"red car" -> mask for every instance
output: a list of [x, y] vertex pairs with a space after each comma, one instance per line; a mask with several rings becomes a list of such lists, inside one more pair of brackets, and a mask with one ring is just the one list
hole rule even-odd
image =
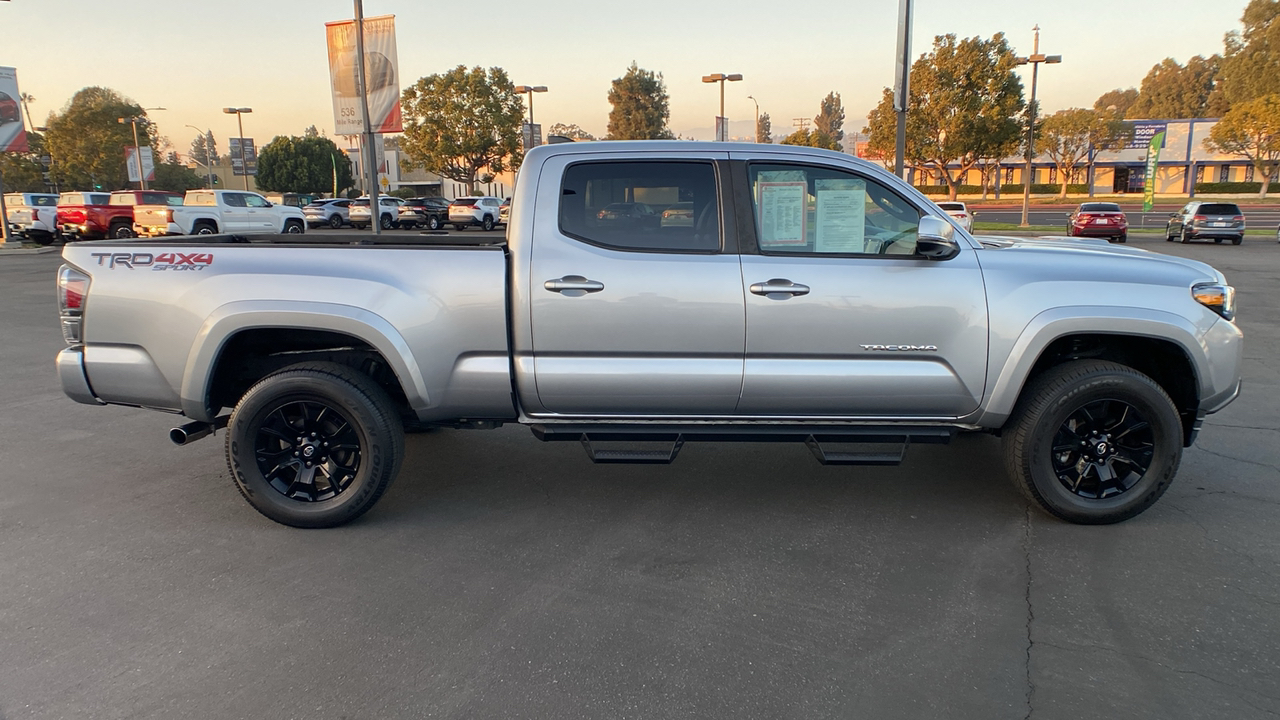
[[1067, 231], [1070, 236], [1091, 237], [1106, 237], [1111, 242], [1123, 243], [1127, 241], [1127, 217], [1117, 204], [1106, 202], [1087, 202], [1079, 205], [1076, 210], [1068, 215]]
[[21, 116], [19, 103], [6, 93], [0, 92], [0, 124], [11, 122], [20, 122]]

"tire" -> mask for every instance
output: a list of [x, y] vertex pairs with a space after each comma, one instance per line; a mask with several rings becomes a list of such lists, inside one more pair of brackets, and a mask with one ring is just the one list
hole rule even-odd
[[380, 216], [380, 228], [384, 230], [389, 230], [396, 226], [396, 224], [393, 220], [390, 215], [384, 214]]
[[1214, 243], [1216, 244], [1220, 244], [1223, 242], [1223, 238], [1214, 238]]
[[355, 229], [359, 230], [363, 230], [368, 226], [365, 224], [357, 224], [353, 223], [352, 225]]
[[[1171, 242], [1174, 240], [1174, 236], [1171, 231], [1171, 227], [1167, 225], [1166, 228], [1166, 241]], [[1280, 235], [1280, 231], [1278, 231], [1278, 235]]]
[[1237, 246], [1242, 244], [1243, 240], [1243, 236], [1240, 237], [1232, 238], [1232, 244]]
[[135, 237], [135, 234], [130, 226], [126, 223], [116, 223], [110, 227], [108, 237], [115, 239], [125, 239]]
[[1180, 239], [1181, 243], [1185, 244], [1189, 244], [1191, 242], [1191, 238], [1189, 234], [1185, 228], [1183, 228], [1180, 234]]
[[342, 217], [338, 214], [335, 213], [329, 217], [328, 222], [329, 227], [333, 229], [339, 229], [342, 227], [343, 223]]
[[[263, 515], [281, 524], [304, 528], [334, 527], [349, 522], [372, 508], [397, 476], [404, 454], [404, 432], [401, 420], [387, 393], [370, 378], [349, 367], [334, 363], [303, 363], [280, 370], [255, 384], [240, 400], [230, 417], [225, 451], [233, 479], [242, 496]], [[301, 452], [320, 458], [312, 467], [304, 466]], [[323, 443], [330, 442], [345, 448], [336, 452]]]
[[494, 221], [492, 217], [486, 215], [482, 221], [482, 229], [485, 231], [492, 231], [494, 227]]
[[1117, 237], [1117, 242], [1123, 244], [1127, 243], [1127, 234], [1125, 234]]
[[206, 221], [201, 221], [196, 223], [193, 229], [193, 234], [198, 235], [208, 235], [217, 234], [217, 227], [213, 223]]
[[462, 231], [466, 228], [466, 224], [454, 224], [454, 227], [456, 231]]
[[[1135, 517], [1156, 502], [1170, 484], [1181, 460], [1183, 433], [1179, 413], [1167, 393], [1149, 377], [1123, 365], [1105, 361], [1077, 360], [1054, 367], [1031, 382], [1024, 390], [1002, 434], [1005, 466], [1013, 482], [1023, 495], [1051, 515], [1076, 524], [1111, 524]], [[1097, 422], [1081, 422], [1086, 417]]]
[[305, 230], [302, 223], [296, 220], [291, 220], [286, 222], [284, 229], [284, 234], [303, 234]]
[[430, 216], [427, 221], [427, 228], [431, 230], [438, 230], [441, 225], [440, 220], [434, 216]]

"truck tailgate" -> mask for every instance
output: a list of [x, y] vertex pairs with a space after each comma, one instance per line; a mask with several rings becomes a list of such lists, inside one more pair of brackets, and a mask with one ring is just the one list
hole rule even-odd
[[239, 332], [274, 328], [335, 333], [378, 351], [396, 373], [411, 407], [424, 420], [463, 416], [514, 417], [507, 335], [506, 257], [502, 247], [321, 245], [230, 242], [215, 235], [207, 242], [180, 240], [75, 243], [64, 248], [63, 259], [92, 278], [84, 305], [83, 336], [85, 374], [97, 398], [109, 402], [179, 410], [196, 419], [206, 420], [218, 410], [206, 411], [207, 386], [222, 347]]
[[135, 206], [133, 213], [135, 223], [147, 226], [166, 226], [169, 221], [169, 212], [172, 208], [168, 206]]

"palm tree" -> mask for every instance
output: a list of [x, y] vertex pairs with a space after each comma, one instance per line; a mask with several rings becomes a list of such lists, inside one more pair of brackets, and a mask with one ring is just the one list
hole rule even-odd
[[31, 120], [29, 108], [29, 104], [37, 100], [34, 96], [26, 92], [22, 92], [20, 95], [20, 100], [27, 117], [27, 124], [33, 131], [35, 127]]

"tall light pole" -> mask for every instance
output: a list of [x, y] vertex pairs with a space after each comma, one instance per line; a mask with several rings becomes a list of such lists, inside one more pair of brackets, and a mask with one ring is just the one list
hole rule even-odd
[[534, 125], [533, 93], [543, 93], [548, 91], [547, 86], [535, 86], [519, 85], [514, 88], [514, 92], [527, 95], [529, 104], [529, 125]]
[[1035, 32], [1032, 55], [1025, 57], [1018, 57], [1016, 61], [1018, 65], [1032, 64], [1033, 68], [1031, 88], [1031, 95], [1028, 118], [1026, 146], [1026, 160], [1024, 172], [1024, 192], [1020, 227], [1029, 227], [1029, 205], [1031, 186], [1032, 165], [1034, 154], [1034, 129], [1036, 118], [1036, 93], [1038, 73], [1038, 67], [1039, 63], [1054, 64], [1061, 63], [1062, 55], [1053, 55], [1049, 56], [1039, 53], [1039, 35], [1040, 29], [1037, 25], [1033, 28]]
[[903, 178], [905, 170], [907, 115], [909, 102], [910, 50], [913, 12], [912, 7], [912, 0], [899, 0], [899, 10], [897, 48], [895, 55], [895, 83], [893, 91], [893, 103], [896, 119], [895, 158], [894, 172], [897, 177]]
[[205, 166], [206, 166], [209, 188], [213, 190], [214, 184], [213, 175], [211, 165], [212, 160], [210, 156], [210, 152], [209, 135], [211, 131], [203, 131], [192, 125], [188, 124], [184, 126], [198, 131], [201, 138], [205, 153]]
[[[728, 139], [728, 130], [727, 121], [724, 116], [724, 83], [727, 81], [742, 81], [744, 77], [740, 74], [731, 74], [715, 73], [717, 74], [706, 75], [702, 77], [702, 82], [707, 83], [720, 83], [720, 108], [717, 123], [717, 140], [723, 141]], [[723, 126], [723, 132], [721, 132], [721, 126]]]
[[752, 100], [755, 105], [755, 142], [760, 143], [759, 108], [758, 102], [754, 97], [749, 95], [747, 98]]
[[[146, 179], [146, 174], [143, 166], [138, 135], [137, 126], [138, 122], [147, 123], [151, 121], [144, 115], [142, 116], [135, 116], [118, 118], [118, 123], [123, 124], [128, 123], [132, 125], [132, 130], [134, 141], [135, 159], [138, 165], [140, 181], [140, 190], [147, 190]], [[151, 108], [143, 108], [144, 112], [151, 110], [167, 110], [163, 107], [155, 107]]]
[[245, 107], [227, 107], [222, 109], [225, 114], [235, 114], [237, 117], [239, 132], [239, 146], [242, 165], [244, 190], [248, 192], [249, 188], [247, 158], [245, 152], [245, 141], [243, 130], [242, 115], [246, 113], [252, 113], [252, 109]]

